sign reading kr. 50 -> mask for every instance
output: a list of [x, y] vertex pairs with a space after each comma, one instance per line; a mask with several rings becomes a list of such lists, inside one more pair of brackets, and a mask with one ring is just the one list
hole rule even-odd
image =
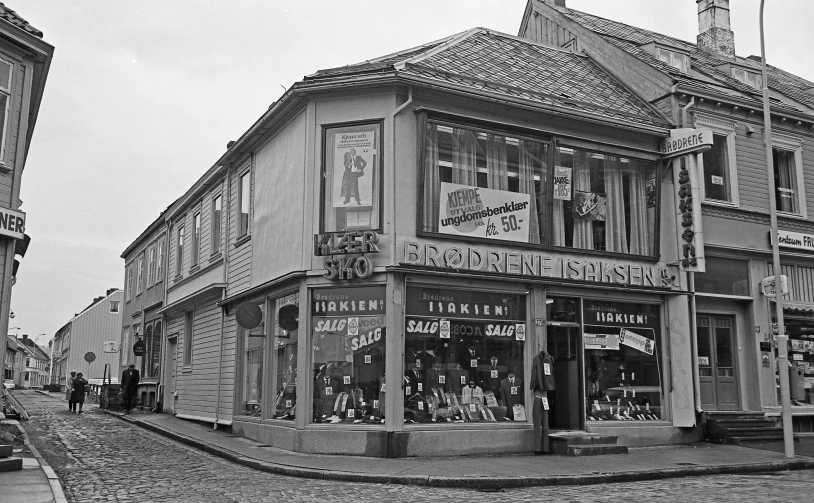
[[[379, 238], [377, 233], [372, 231], [353, 231], [351, 232], [327, 233], [315, 235], [315, 241], [314, 256], [327, 256], [323, 264], [326, 271], [324, 277], [330, 280], [350, 280], [356, 278], [367, 278], [373, 273], [373, 265], [369, 258], [363, 255], [367, 253], [379, 253], [378, 243]], [[332, 256], [337, 255], [358, 254], [362, 256], [345, 256], [338, 258]]]

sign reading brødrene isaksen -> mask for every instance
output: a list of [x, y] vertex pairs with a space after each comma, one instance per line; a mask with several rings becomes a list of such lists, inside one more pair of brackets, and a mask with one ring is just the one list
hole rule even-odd
[[486, 238], [519, 242], [529, 242], [530, 195], [528, 194], [454, 184], [442, 181], [440, 195], [439, 232], [445, 234]]

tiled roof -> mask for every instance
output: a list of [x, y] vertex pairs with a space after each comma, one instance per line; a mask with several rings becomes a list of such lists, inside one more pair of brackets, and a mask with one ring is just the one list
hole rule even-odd
[[515, 99], [587, 113], [609, 120], [624, 120], [663, 127], [667, 127], [669, 123], [647, 104], [629, 91], [586, 56], [538, 44], [509, 35], [479, 28], [434, 44], [402, 52], [396, 55], [342, 68], [318, 72], [306, 80], [383, 70], [387, 65], [401, 75], [436, 81], [440, 84], [480, 92], [502, 95], [510, 99]]
[[0, 2], [0, 18], [1, 18], [19, 28], [37, 37], [42, 38], [43, 36], [42, 32], [29, 24], [26, 20], [21, 17], [13, 10], [9, 8], [4, 4]]
[[[675, 78], [680, 82], [703, 89], [731, 95], [732, 90], [742, 94], [744, 98], [761, 100], [762, 90], [746, 85], [717, 69], [719, 66], [733, 62], [727, 59], [719, 58], [699, 50], [697, 44], [578, 11], [565, 8], [563, 14], [586, 28], [598, 33], [611, 43]], [[692, 67], [700, 73], [720, 82], [721, 86], [716, 85], [684, 73], [660, 61], [638, 47], [653, 41], [684, 50], [690, 54]], [[769, 65], [767, 69], [769, 87], [774, 90], [808, 106], [814, 107], [814, 96], [803, 92], [806, 88], [814, 88], [814, 83]], [[760, 62], [750, 58], [738, 58], [736, 64], [751, 67], [760, 73]], [[797, 109], [791, 105], [775, 102], [772, 106], [789, 109]]]

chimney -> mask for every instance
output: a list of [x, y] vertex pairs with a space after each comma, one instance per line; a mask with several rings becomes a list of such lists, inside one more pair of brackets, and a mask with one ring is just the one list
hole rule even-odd
[[696, 0], [698, 11], [699, 33], [697, 37], [697, 43], [699, 50], [717, 57], [735, 59], [734, 33], [730, 28], [730, 13], [729, 0]]

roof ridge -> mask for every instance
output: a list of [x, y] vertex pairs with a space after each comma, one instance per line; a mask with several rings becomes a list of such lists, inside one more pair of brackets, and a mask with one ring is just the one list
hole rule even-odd
[[461, 41], [466, 39], [476, 33], [484, 30], [484, 28], [475, 27], [453, 35], [444, 40], [437, 45], [427, 51], [393, 65], [393, 68], [398, 71], [402, 69], [408, 64], [414, 64], [430, 57], [450, 47], [455, 45]]

